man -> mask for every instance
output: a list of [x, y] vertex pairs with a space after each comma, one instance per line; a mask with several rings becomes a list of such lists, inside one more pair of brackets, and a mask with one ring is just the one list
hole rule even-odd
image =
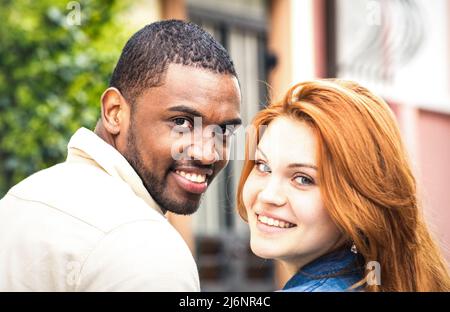
[[68, 156], [65, 162], [34, 174], [12, 188], [0, 202], [0, 290], [27, 291], [199, 291], [198, 272], [191, 253], [181, 237], [163, 215], [168, 211], [178, 214], [193, 214], [197, 209], [202, 195], [211, 181], [226, 164], [232, 128], [240, 124], [240, 91], [232, 61], [223, 47], [204, 31], [194, 24], [172, 20], [150, 24], [135, 34], [126, 44], [110, 81], [110, 85], [101, 98], [101, 117], [94, 132], [81, 127], [73, 136], [68, 145]]

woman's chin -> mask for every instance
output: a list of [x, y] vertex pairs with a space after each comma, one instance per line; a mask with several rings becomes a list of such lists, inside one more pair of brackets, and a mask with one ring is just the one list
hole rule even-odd
[[280, 255], [279, 251], [273, 249], [274, 245], [270, 246], [264, 246], [264, 244], [256, 243], [251, 241], [250, 245], [252, 252], [257, 256], [264, 259], [277, 259]]

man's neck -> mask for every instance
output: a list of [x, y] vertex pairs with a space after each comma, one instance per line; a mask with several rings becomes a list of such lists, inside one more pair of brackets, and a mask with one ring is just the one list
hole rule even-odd
[[99, 120], [94, 130], [94, 133], [104, 140], [107, 143], [116, 148], [115, 143], [114, 137], [105, 129], [101, 121], [102, 120]]

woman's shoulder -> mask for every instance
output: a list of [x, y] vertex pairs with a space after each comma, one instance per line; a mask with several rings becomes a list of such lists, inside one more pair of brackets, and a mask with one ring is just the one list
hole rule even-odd
[[360, 260], [358, 256], [348, 250], [338, 250], [319, 258], [304, 267], [288, 281], [282, 291], [295, 292], [324, 292], [357, 291], [361, 288], [355, 288], [353, 286], [361, 281], [363, 277], [363, 270], [360, 264]]
[[352, 275], [341, 276], [331, 277], [327, 277], [319, 279], [310, 280], [304, 283], [288, 288], [281, 290], [284, 292], [335, 292], [358, 291], [362, 290], [359, 288], [352, 289], [352, 286], [359, 282], [361, 278], [357, 273]]

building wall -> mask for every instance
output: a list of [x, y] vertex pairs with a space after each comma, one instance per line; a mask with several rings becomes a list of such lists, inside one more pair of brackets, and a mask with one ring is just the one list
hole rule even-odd
[[413, 170], [417, 180], [419, 197], [421, 202], [423, 213], [430, 231], [440, 246], [445, 257], [448, 263], [450, 263], [450, 229], [449, 225], [450, 217], [450, 192], [448, 192], [450, 169], [450, 114], [439, 112], [435, 112], [415, 107], [410, 105], [390, 102], [390, 105], [396, 116], [403, 139], [409, 154]]
[[417, 142], [418, 140], [419, 176], [419, 181], [422, 188], [422, 193], [424, 209], [431, 230], [440, 243], [448, 263], [450, 263], [450, 192], [449, 184], [450, 176], [450, 115], [422, 110], [420, 110], [417, 127], [418, 131]]
[[[391, 104], [395, 113], [413, 165], [413, 169], [417, 178], [425, 216], [430, 229], [442, 248], [445, 257], [450, 264], [450, 195], [448, 178], [450, 174], [450, 114], [421, 109], [411, 103]], [[272, 73], [269, 80], [275, 100], [280, 98], [290, 85], [300, 81], [324, 77], [327, 71], [327, 57], [324, 52], [330, 43], [326, 41], [324, 7], [327, 1], [319, 0], [314, 1], [272, 0], [271, 21], [273, 28], [269, 40], [279, 61], [277, 67]], [[278, 267], [277, 275], [278, 285], [283, 285], [287, 277], [282, 268]], [[450, 70], [448, 67], [441, 70]]]
[[[450, 228], [448, 224], [450, 220], [450, 193], [448, 189], [450, 173], [450, 115], [423, 110], [400, 104], [392, 104], [392, 108], [396, 114], [402, 134], [408, 148], [418, 180], [425, 215], [432, 231], [442, 247], [446, 258], [450, 263]], [[285, 91], [294, 83], [301, 81], [325, 76], [326, 71], [326, 56], [324, 52], [328, 43], [325, 39], [324, 30], [325, 17], [323, 11], [326, 0], [270, 0], [269, 8], [268, 48], [277, 58], [277, 66], [269, 74], [270, 95], [272, 100], [280, 99]], [[186, 4], [184, 0], [161, 1], [161, 17], [166, 18], [186, 18]], [[191, 218], [169, 215], [169, 219], [181, 233], [194, 252], [194, 243]], [[282, 268], [278, 265], [276, 277], [278, 287], [283, 286], [288, 277]]]

